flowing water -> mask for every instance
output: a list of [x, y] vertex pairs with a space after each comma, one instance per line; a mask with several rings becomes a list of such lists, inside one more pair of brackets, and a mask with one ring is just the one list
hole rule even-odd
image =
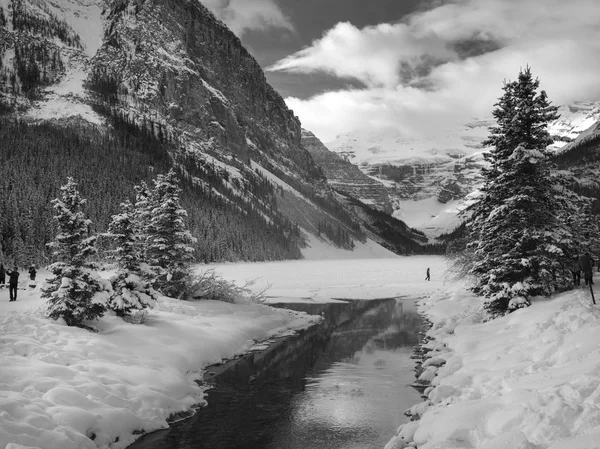
[[410, 357], [412, 346], [417, 344], [421, 323], [412, 300], [390, 299], [323, 304], [280, 304], [276, 306], [323, 315], [325, 321], [294, 336], [279, 340], [263, 351], [252, 353], [242, 358], [208, 370], [206, 381], [214, 385], [207, 395], [208, 405], [200, 409], [192, 418], [173, 424], [171, 428], [142, 437], [129, 449], [383, 449], [400, 424], [408, 420], [402, 413], [420, 400], [419, 394], [408, 385], [414, 380], [414, 364]]

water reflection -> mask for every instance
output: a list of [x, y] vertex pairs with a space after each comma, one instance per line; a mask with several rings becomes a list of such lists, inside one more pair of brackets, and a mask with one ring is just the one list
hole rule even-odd
[[200, 410], [193, 418], [176, 424], [168, 432], [143, 438], [131, 448], [139, 449], [162, 448], [256, 449], [359, 449], [382, 448], [394, 433], [399, 424], [406, 421], [403, 411], [419, 400], [418, 393], [407, 385], [414, 380], [413, 364], [409, 357], [411, 346], [417, 342], [420, 321], [412, 302], [390, 299], [373, 301], [356, 301], [346, 304], [290, 304], [281, 306], [323, 315], [326, 319], [325, 323], [307, 330], [296, 336], [278, 342], [265, 351], [248, 355], [211, 380], [216, 386], [208, 395], [208, 406]]

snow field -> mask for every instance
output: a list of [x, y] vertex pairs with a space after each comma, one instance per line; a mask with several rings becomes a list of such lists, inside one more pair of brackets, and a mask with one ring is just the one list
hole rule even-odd
[[19, 291], [17, 302], [8, 302], [7, 288], [0, 289], [0, 447], [16, 449], [24, 447], [50, 449], [124, 448], [137, 439], [133, 432], [150, 431], [167, 427], [167, 419], [177, 413], [190, 411], [192, 407], [203, 402], [205, 388], [195, 382], [202, 377], [202, 369], [223, 359], [255, 349], [257, 341], [288, 334], [292, 330], [306, 327], [318, 318], [250, 303], [231, 304], [215, 301], [187, 302], [161, 297], [157, 308], [151, 311], [147, 322], [142, 325], [130, 324], [110, 313], [95, 323], [98, 334], [44, 318], [45, 305], [38, 280], [37, 287]]
[[[444, 260], [439, 256], [397, 256], [380, 247], [379, 251], [387, 251], [378, 258], [366, 258], [370, 252], [358, 253], [357, 257], [363, 256], [365, 258], [330, 260], [303, 260], [276, 262], [246, 263], [226, 263], [209, 265], [226, 279], [240, 285], [248, 281], [255, 281], [252, 290], [260, 291], [267, 287], [268, 302], [296, 301], [303, 302], [329, 302], [333, 299], [372, 299], [405, 296], [416, 298], [431, 294], [445, 288], [444, 272], [446, 268]], [[327, 258], [325, 245], [320, 249], [315, 246], [315, 251], [322, 255], [323, 259]], [[431, 270], [431, 281], [424, 281], [428, 266]], [[329, 251], [337, 254], [336, 250], [329, 247]], [[343, 251], [349, 255], [356, 252]]]
[[423, 364], [426, 374], [435, 365], [440, 365], [434, 375], [425, 375], [433, 387], [426, 390], [429, 399], [411, 408], [411, 414], [420, 414], [420, 420], [400, 427], [398, 435], [390, 440], [385, 449], [396, 449], [415, 445], [421, 449], [462, 448], [497, 449], [584, 449], [600, 448], [600, 308], [592, 305], [589, 291], [585, 289], [566, 292], [551, 298], [535, 298], [531, 307], [518, 310], [508, 316], [488, 322], [482, 321], [481, 300], [467, 292], [463, 286], [457, 285], [448, 291], [436, 294], [420, 302], [421, 309], [434, 324], [427, 334], [434, 339], [426, 344], [432, 350]]

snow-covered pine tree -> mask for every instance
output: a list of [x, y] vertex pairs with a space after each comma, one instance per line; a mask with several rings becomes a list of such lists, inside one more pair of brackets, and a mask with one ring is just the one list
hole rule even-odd
[[128, 201], [121, 204], [121, 213], [114, 215], [108, 229], [108, 235], [114, 239], [116, 246], [112, 257], [117, 261], [118, 271], [111, 279], [113, 292], [108, 301], [108, 307], [116, 312], [118, 316], [128, 316], [135, 310], [141, 310], [154, 307], [158, 294], [151, 286], [147, 279], [148, 277], [140, 256], [139, 237], [136, 233], [136, 218], [134, 206]]
[[136, 242], [137, 252], [143, 260], [146, 258], [146, 245], [148, 238], [149, 229], [152, 213], [154, 208], [152, 191], [145, 182], [141, 181], [140, 185], [135, 186], [134, 189], [136, 194], [134, 208], [134, 230], [137, 237]]
[[146, 248], [145, 253], [150, 265], [159, 267], [160, 271], [153, 286], [166, 296], [179, 297], [183, 294], [190, 275], [190, 264], [193, 259], [194, 248], [191, 246], [196, 240], [190, 233], [185, 224], [187, 213], [182, 207], [180, 201], [180, 193], [181, 193], [174, 170], [170, 170], [167, 175], [158, 175], [154, 182], [154, 187], [150, 200], [153, 207], [147, 231]]
[[48, 281], [47, 287], [43, 289], [42, 297], [47, 298], [48, 307], [47, 316], [53, 319], [63, 318], [67, 325], [80, 327], [93, 330], [85, 321], [99, 318], [103, 315], [112, 289], [109, 282], [102, 279], [96, 273], [97, 266], [89, 261], [90, 257], [96, 254], [95, 241], [97, 236], [89, 236], [91, 221], [87, 219], [83, 210], [86, 200], [82, 198], [77, 188], [77, 183], [69, 176], [67, 184], [61, 187], [61, 197], [52, 201], [56, 213], [55, 218], [58, 223], [58, 233], [55, 237], [55, 241], [49, 244], [53, 251], [53, 256], [56, 261], [49, 268], [53, 275]]
[[573, 241], [571, 233], [562, 220], [569, 215], [565, 210], [567, 201], [564, 188], [553, 174], [547, 146], [553, 141], [546, 129], [549, 122], [558, 118], [557, 108], [551, 105], [544, 90], [538, 93], [539, 79], [534, 80], [529, 67], [519, 73], [518, 80], [504, 85], [504, 94], [499, 100], [493, 113], [498, 125], [490, 129], [491, 134], [484, 144], [494, 146], [489, 155], [490, 168], [483, 173], [485, 181], [479, 201], [469, 208], [470, 216], [467, 221], [468, 239], [467, 249], [473, 256], [470, 273], [476, 276], [473, 291], [486, 297], [486, 309], [493, 314], [504, 313], [509, 307], [510, 299], [518, 297], [523, 298], [520, 305], [527, 305], [530, 297], [536, 295], [547, 295], [566, 285], [569, 279], [564, 266], [567, 248]]

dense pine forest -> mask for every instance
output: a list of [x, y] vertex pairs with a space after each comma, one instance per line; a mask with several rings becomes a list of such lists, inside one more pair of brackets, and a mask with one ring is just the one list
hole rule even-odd
[[447, 242], [435, 243], [428, 243], [428, 239], [422, 231], [411, 228], [402, 221], [388, 214], [363, 203], [352, 197], [338, 191], [338, 193], [346, 204], [357, 212], [363, 219], [365, 228], [381, 238], [380, 244], [390, 250], [399, 254], [444, 254]]
[[[197, 239], [195, 246], [196, 260], [200, 262], [227, 260], [276, 260], [300, 258], [300, 230], [276, 211], [276, 190], [257, 175], [233, 194], [226, 177], [214, 167], [206, 163], [191, 164], [183, 154], [178, 161], [172, 155], [178, 153], [151, 135], [116, 119], [111, 131], [105, 134], [82, 121], [76, 121], [67, 126], [59, 126], [50, 123], [28, 124], [12, 119], [4, 118], [0, 126], [0, 138], [3, 150], [0, 154], [2, 173], [0, 180], [0, 261], [21, 265], [50, 263], [46, 246], [54, 237], [56, 231], [50, 201], [57, 196], [60, 187], [70, 175], [76, 179], [87, 202], [86, 212], [92, 221], [93, 231], [101, 233], [107, 229], [112, 215], [117, 212], [121, 202], [132, 199], [134, 185], [142, 181], [148, 182], [159, 174], [175, 168], [183, 190], [182, 203], [189, 213], [188, 227]], [[247, 198], [253, 194], [264, 200], [249, 203]]]
[[[591, 134], [590, 136], [570, 145], [567, 149], [555, 155], [553, 158], [559, 169], [566, 170], [572, 169], [575, 174], [579, 175], [583, 167], [596, 168], [600, 166], [600, 134]], [[581, 174], [581, 181], [577, 183], [571, 183], [570, 188], [578, 194], [595, 199], [591, 205], [591, 213], [594, 215], [600, 215], [600, 180], [597, 176], [588, 183], [585, 179], [585, 174]], [[573, 169], [572, 166], [579, 167]]]

